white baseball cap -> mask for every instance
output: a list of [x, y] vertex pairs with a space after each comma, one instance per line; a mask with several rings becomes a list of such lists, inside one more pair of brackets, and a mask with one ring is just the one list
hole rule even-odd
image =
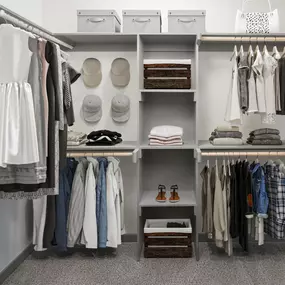
[[85, 121], [91, 123], [95, 123], [99, 121], [102, 117], [102, 101], [100, 97], [96, 95], [87, 95], [86, 97], [85, 95], [82, 105], [82, 111], [83, 117]]
[[124, 58], [117, 58], [112, 62], [111, 69], [111, 80], [114, 86], [119, 87], [124, 87], [128, 85], [130, 81], [130, 66], [128, 61]]
[[84, 83], [87, 87], [92, 88], [96, 87], [101, 83], [102, 79], [101, 64], [99, 60], [95, 58], [88, 58], [83, 62], [82, 71], [82, 75], [83, 81]]
[[130, 116], [130, 101], [128, 97], [122, 94], [121, 94], [114, 96], [112, 100], [112, 119], [117, 122], [121, 123], [126, 122], [129, 120]]

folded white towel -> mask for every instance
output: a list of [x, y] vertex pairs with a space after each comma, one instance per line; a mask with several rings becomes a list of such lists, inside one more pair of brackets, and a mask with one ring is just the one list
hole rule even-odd
[[167, 145], [168, 144], [177, 143], [181, 143], [184, 142], [180, 139], [176, 139], [169, 141], [165, 141], [154, 139], [150, 139], [149, 142], [152, 143], [159, 143]]
[[80, 141], [67, 141], [67, 146], [78, 146], [86, 143], [87, 141], [88, 143], [88, 139], [84, 139]]
[[80, 132], [68, 131], [67, 140], [69, 141], [73, 141], [75, 142], [80, 141], [88, 137], [87, 136], [85, 133]]
[[167, 138], [174, 136], [178, 136], [182, 137], [183, 135], [183, 129], [180, 127], [168, 125], [164, 125], [160, 126], [157, 126], [151, 129], [150, 134], [152, 136], [157, 136]]
[[243, 145], [243, 140], [239, 138], [216, 138], [210, 142], [214, 145]]
[[157, 139], [163, 141], [170, 141], [175, 139], [179, 139], [182, 140], [182, 137], [180, 136], [173, 136], [167, 137], [155, 136], [149, 135], [149, 137], [148, 135], [149, 139]]
[[156, 146], [174, 146], [183, 145], [183, 143], [182, 142], [172, 143], [166, 143], [168, 144], [162, 143], [160, 143], [156, 142], [158, 143], [151, 142], [153, 143], [149, 143], [149, 145]]
[[222, 125], [220, 126], [216, 126], [218, 127], [214, 130], [217, 131], [239, 131], [239, 127], [238, 126]]

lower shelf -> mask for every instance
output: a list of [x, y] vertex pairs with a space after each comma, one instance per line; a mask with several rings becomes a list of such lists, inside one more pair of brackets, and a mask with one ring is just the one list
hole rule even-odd
[[[179, 190], [178, 192], [180, 197], [180, 201], [175, 203], [170, 203], [168, 199], [166, 202], [157, 202], [155, 199], [157, 195], [158, 191], [157, 190], [155, 191], [144, 191], [139, 205], [141, 207], [187, 207], [196, 206], [196, 201], [195, 192], [192, 190]], [[167, 192], [167, 198], [169, 198], [169, 192]]]

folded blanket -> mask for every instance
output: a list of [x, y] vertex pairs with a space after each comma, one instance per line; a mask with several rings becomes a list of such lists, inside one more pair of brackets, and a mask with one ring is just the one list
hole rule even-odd
[[255, 137], [255, 135], [270, 134], [274, 134], [279, 135], [280, 133], [280, 131], [276, 129], [266, 128], [263, 128], [255, 130], [250, 133], [250, 136], [254, 135]]
[[239, 138], [215, 138], [214, 140], [210, 141], [213, 145], [241, 145], [243, 144], [243, 140]]
[[220, 126], [216, 126], [218, 127], [214, 130], [217, 131], [239, 131], [239, 127], [237, 126], [232, 126], [222, 125]]
[[184, 142], [180, 139], [176, 139], [168, 141], [164, 141], [155, 139], [150, 139], [149, 142], [152, 143], [160, 143], [166, 145], [174, 143], [181, 143]]
[[254, 139], [253, 141], [249, 141], [248, 139], [247, 143], [249, 144], [256, 145], [281, 145], [284, 143], [280, 140], [276, 139], [277, 140], [260, 139]]
[[153, 130], [150, 131], [150, 135], [153, 136], [165, 137], [166, 138], [173, 136], [178, 136], [182, 137], [183, 133], [183, 129], [180, 127], [167, 125], [163, 125], [161, 126], [157, 126], [151, 129]]
[[72, 141], [76, 142], [81, 141], [84, 139], [86, 139], [87, 135], [84, 133], [80, 132], [68, 131], [67, 138], [68, 141]]
[[175, 143], [171, 143], [167, 144], [159, 143], [149, 143], [149, 145], [156, 146], [174, 146], [183, 145], [183, 143], [181, 142], [177, 143], [179, 142]]
[[169, 141], [175, 139], [181, 139], [182, 141], [182, 137], [180, 136], [175, 136], [165, 137], [157, 136], [149, 135], [148, 138], [151, 139], [157, 139], [163, 141]]
[[120, 138], [111, 138], [107, 136], [102, 136], [100, 137], [96, 140], [90, 140], [85, 144], [88, 146], [104, 145], [108, 146], [109, 145], [115, 145], [122, 142], [122, 139]]
[[86, 139], [84, 139], [80, 141], [67, 141], [67, 146], [78, 146], [86, 143], [87, 142], [89, 141]]
[[242, 133], [238, 131], [215, 131], [211, 133], [211, 138], [238, 138], [242, 138]]
[[248, 138], [248, 141], [259, 140], [267, 139], [270, 140], [281, 140], [281, 139], [280, 135], [270, 134], [264, 134], [262, 135], [257, 135], [255, 136], [253, 135]]

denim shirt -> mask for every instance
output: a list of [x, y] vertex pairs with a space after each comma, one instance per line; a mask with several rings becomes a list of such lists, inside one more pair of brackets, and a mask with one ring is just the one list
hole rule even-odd
[[108, 162], [106, 158], [97, 158], [97, 160], [99, 164], [99, 173], [96, 188], [96, 213], [97, 223], [99, 248], [106, 248], [107, 240], [107, 199], [106, 194], [107, 196], [106, 190], [107, 192], [106, 185], [106, 172], [108, 164]]
[[253, 208], [254, 212], [258, 214], [259, 217], [267, 218], [267, 214], [269, 201], [268, 196], [266, 191], [264, 170], [261, 165], [258, 163], [259, 164], [252, 165], [250, 171], [251, 169], [252, 175], [252, 180], [253, 200]]

